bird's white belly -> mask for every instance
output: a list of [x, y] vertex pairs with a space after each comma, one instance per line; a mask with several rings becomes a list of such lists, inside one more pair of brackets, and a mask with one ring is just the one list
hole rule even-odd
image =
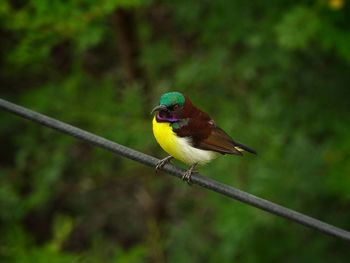
[[217, 153], [212, 151], [204, 150], [199, 149], [192, 146], [191, 146], [190, 142], [190, 138], [182, 137], [177, 137], [177, 144], [179, 148], [180, 154], [183, 158], [182, 161], [186, 163], [191, 165], [192, 164], [197, 163], [201, 165], [206, 164], [217, 156]]

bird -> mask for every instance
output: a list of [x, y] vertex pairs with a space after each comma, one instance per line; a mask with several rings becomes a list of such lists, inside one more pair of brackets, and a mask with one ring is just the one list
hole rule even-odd
[[240, 155], [244, 152], [248, 152], [253, 154], [257, 154], [255, 150], [238, 142], [233, 140], [223, 129], [221, 129], [209, 115], [195, 106], [188, 97], [177, 91], [164, 93], [160, 98], [159, 103], [151, 112], [153, 116], [152, 125], [153, 133], [156, 140], [163, 150], [170, 155], [156, 163], [156, 172], [160, 169], [174, 158], [190, 166], [188, 170], [183, 174], [182, 179], [190, 183], [192, 174], [197, 165], [203, 165], [211, 161], [221, 154]]

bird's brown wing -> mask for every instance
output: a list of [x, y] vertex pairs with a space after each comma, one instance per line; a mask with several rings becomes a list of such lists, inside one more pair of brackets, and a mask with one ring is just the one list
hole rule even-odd
[[220, 128], [218, 127], [208, 114], [200, 110], [191, 104], [187, 97], [184, 109], [182, 113], [182, 121], [173, 126], [173, 129], [177, 136], [190, 138], [192, 143], [193, 147], [201, 149], [206, 150], [214, 151], [223, 154], [231, 154], [242, 155], [242, 151], [247, 151], [255, 154], [256, 152], [252, 149], [242, 144], [236, 142], [227, 134]]
[[210, 134], [206, 138], [202, 138], [202, 140], [196, 142], [198, 143], [193, 145], [199, 149], [208, 150], [209, 150], [217, 152], [224, 154], [231, 154], [242, 155], [241, 151], [243, 150], [234, 144], [236, 143], [223, 131], [223, 130], [218, 127], [212, 127]]
[[197, 118], [189, 120], [185, 125], [178, 128], [174, 130], [178, 136], [182, 137], [186, 137], [191, 139], [193, 147], [200, 149], [214, 151], [223, 154], [231, 154], [242, 155], [241, 151], [244, 151], [237, 146], [230, 136], [226, 134], [223, 130], [215, 125], [214, 121], [210, 119], [208, 115], [202, 114], [197, 116]]

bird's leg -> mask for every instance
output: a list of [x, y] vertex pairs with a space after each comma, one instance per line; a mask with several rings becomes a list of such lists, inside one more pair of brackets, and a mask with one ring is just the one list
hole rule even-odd
[[192, 173], [194, 172], [194, 170], [198, 163], [193, 163], [195, 164], [192, 164], [188, 170], [183, 174], [182, 179], [183, 180], [187, 181], [190, 185]]
[[158, 170], [162, 168], [165, 164], [169, 163], [170, 161], [173, 157], [171, 156], [167, 156], [167, 157], [163, 159], [158, 162], [157, 163], [155, 168], [156, 170], [157, 173], [158, 171]]

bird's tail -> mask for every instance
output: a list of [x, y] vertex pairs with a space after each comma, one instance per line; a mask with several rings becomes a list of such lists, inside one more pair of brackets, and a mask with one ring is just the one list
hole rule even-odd
[[234, 142], [234, 148], [239, 151], [241, 151], [239, 152], [245, 151], [249, 152], [253, 154], [257, 154], [257, 152], [253, 149], [240, 143], [236, 142]]

